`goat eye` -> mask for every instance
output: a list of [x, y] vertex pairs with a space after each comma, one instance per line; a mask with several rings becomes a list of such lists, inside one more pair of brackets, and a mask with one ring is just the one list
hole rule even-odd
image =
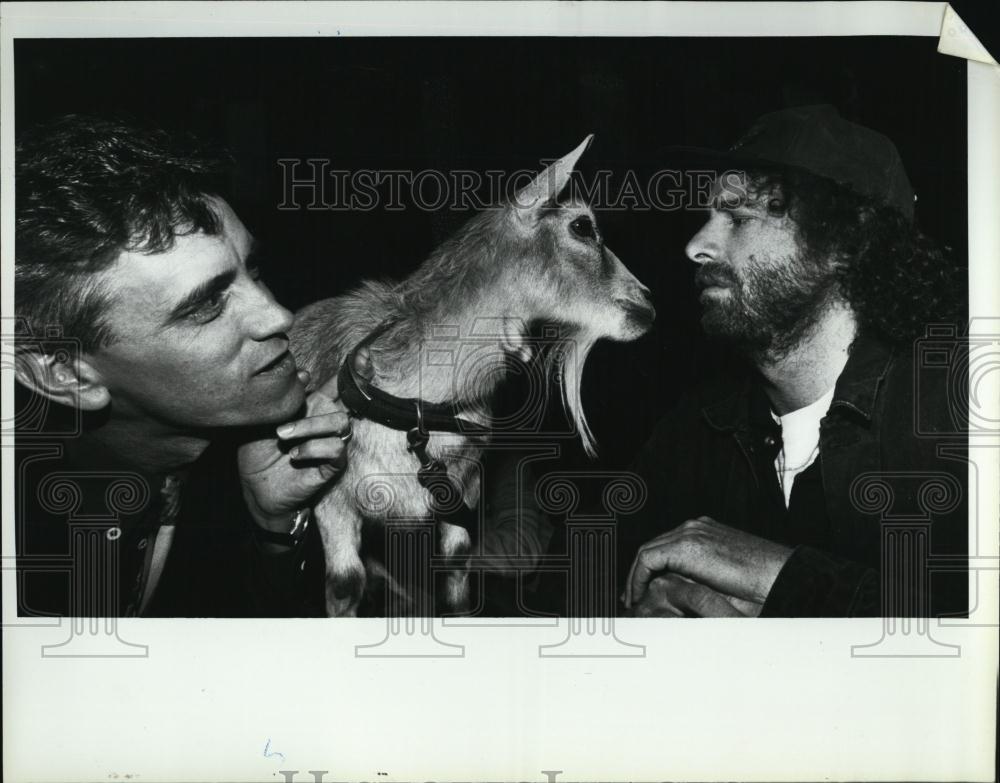
[[594, 225], [591, 219], [586, 216], [580, 216], [570, 223], [570, 230], [578, 237], [583, 238], [596, 239], [596, 234]]

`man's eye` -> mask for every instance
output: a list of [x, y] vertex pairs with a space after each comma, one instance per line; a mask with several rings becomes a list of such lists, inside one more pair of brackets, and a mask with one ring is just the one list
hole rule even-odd
[[730, 220], [733, 225], [738, 227], [743, 225], [749, 222], [752, 218], [749, 216], [740, 215], [732, 213], [730, 213]]
[[223, 290], [212, 295], [199, 304], [196, 308], [189, 313], [188, 317], [200, 324], [208, 323], [218, 317], [224, 311], [226, 302], [228, 298], [228, 293]]

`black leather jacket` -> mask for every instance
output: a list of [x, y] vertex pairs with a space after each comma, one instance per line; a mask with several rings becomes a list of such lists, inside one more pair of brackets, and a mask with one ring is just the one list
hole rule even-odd
[[239, 489], [233, 445], [214, 442], [191, 467], [179, 495], [179, 508], [173, 520], [174, 531], [156, 587], [152, 589], [155, 542], [163, 500], [158, 491], [137, 474], [126, 471], [95, 471], [64, 459], [60, 439], [24, 438], [17, 446], [17, 491], [18, 615], [44, 615], [69, 616], [270, 617], [322, 615], [323, 560], [317, 532], [312, 529], [297, 547], [278, 554], [263, 551], [252, 534], [252, 523]]

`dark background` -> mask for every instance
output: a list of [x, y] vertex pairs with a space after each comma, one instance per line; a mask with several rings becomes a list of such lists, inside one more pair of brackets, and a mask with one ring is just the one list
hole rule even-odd
[[[596, 141], [580, 162], [584, 176], [601, 168], [614, 171], [612, 192], [629, 168], [642, 180], [669, 164], [662, 149], [671, 144], [728, 147], [761, 113], [799, 104], [830, 102], [846, 117], [885, 133], [896, 143], [918, 196], [917, 221], [926, 233], [954, 248], [957, 263], [966, 265], [966, 96], [964, 60], [937, 54], [935, 38], [866, 38], [731, 39], [485, 38], [19, 40], [15, 44], [16, 124], [19, 132], [30, 124], [62, 113], [127, 114], [168, 128], [188, 130], [230, 147], [238, 162], [236, 207], [250, 230], [267, 245], [274, 266], [264, 273], [279, 299], [292, 308], [343, 291], [364, 277], [406, 275], [468, 215], [450, 211], [278, 211], [282, 194], [278, 157], [329, 158], [336, 169], [531, 169], [572, 149], [589, 132]], [[584, 379], [584, 402], [607, 466], [624, 466], [657, 420], [698, 373], [715, 368], [719, 355], [700, 337], [691, 266], [682, 250], [705, 216], [697, 212], [632, 211], [600, 215], [608, 245], [653, 292], [659, 316], [654, 333], [630, 345], [598, 345]], [[582, 454], [570, 446], [567, 462], [582, 462]]]

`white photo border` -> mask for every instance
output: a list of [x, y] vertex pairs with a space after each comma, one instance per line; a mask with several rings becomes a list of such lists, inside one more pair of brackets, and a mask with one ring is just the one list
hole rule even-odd
[[[464, 647], [462, 657], [400, 660], [355, 657], [355, 645], [377, 643], [385, 633], [384, 621], [194, 620], [121, 620], [120, 638], [148, 646], [148, 655], [131, 658], [52, 658], [39, 652], [65, 639], [68, 624], [17, 625], [12, 586], [14, 479], [10, 448], [3, 448], [4, 778], [18, 780], [254, 781], [291, 780], [356, 780], [992, 780], [996, 716], [998, 443], [978, 450], [976, 472], [991, 479], [977, 494], [980, 537], [971, 543], [984, 558], [980, 589], [992, 602], [978, 620], [934, 627], [937, 640], [962, 646], [960, 658], [854, 659], [851, 646], [880, 638], [882, 620], [770, 620], [747, 623], [707, 620], [686, 623], [618, 622], [617, 635], [647, 649], [643, 658], [542, 658], [537, 649], [566, 637], [566, 622], [530, 627], [436, 628], [441, 640]], [[945, 3], [263, 3], [26, 3], [1, 6], [2, 121], [0, 127], [2, 237], [13, 237], [14, 42], [18, 38], [441, 35], [775, 36], [938, 35]], [[970, 316], [996, 335], [1000, 291], [1000, 150], [1000, 68], [968, 62]], [[2, 242], [3, 323], [13, 314], [13, 246]], [[5, 358], [2, 381], [2, 419], [12, 420], [13, 373]]]

